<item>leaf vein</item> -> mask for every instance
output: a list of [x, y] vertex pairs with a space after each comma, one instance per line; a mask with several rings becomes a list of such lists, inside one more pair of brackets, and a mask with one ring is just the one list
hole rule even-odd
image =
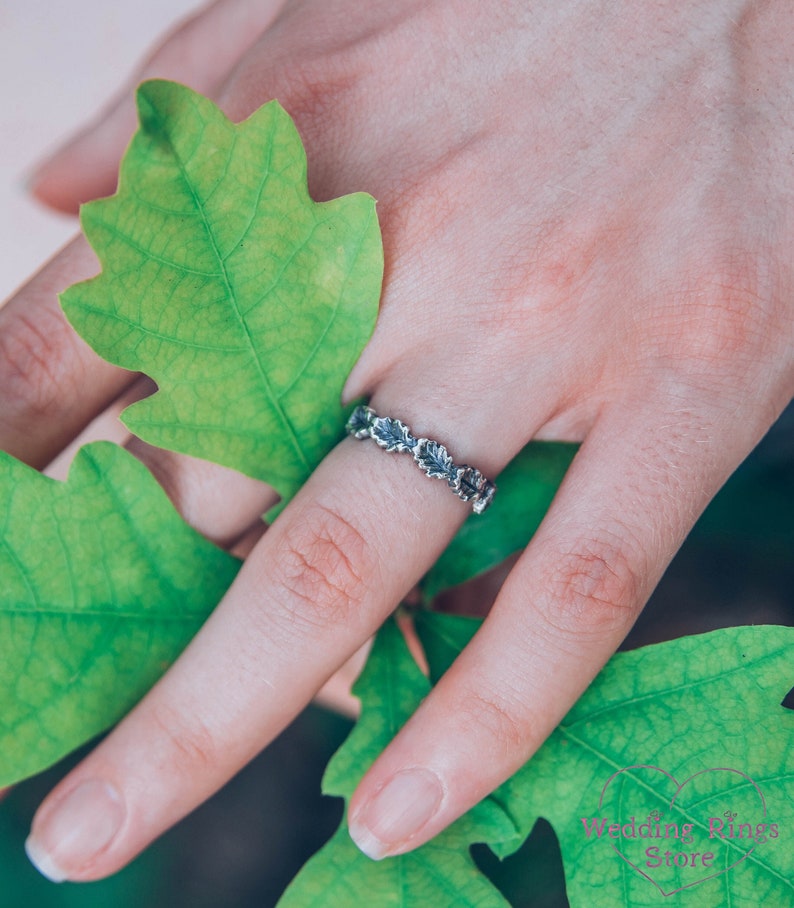
[[221, 253], [203, 202], [188, 175], [187, 170], [169, 136], [169, 142], [186, 186], [192, 197], [199, 212], [227, 291], [228, 300], [236, 315], [267, 397], [271, 405], [276, 412], [289, 437], [291, 443], [307, 475], [311, 470], [308, 459], [299, 442], [294, 428], [273, 391], [263, 364], [260, 358], [249, 327], [239, 305], [224, 258]]

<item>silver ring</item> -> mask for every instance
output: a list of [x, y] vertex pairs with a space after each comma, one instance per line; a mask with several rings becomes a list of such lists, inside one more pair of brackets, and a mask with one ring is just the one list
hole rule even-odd
[[436, 441], [415, 437], [404, 423], [398, 419], [378, 416], [371, 407], [359, 405], [353, 411], [346, 425], [347, 433], [359, 440], [370, 438], [388, 452], [410, 453], [416, 463], [429, 477], [445, 480], [452, 491], [464, 501], [471, 502], [474, 513], [481, 514], [490, 504], [496, 491], [496, 486], [481, 474], [479, 470], [467, 465], [455, 465], [445, 446]]

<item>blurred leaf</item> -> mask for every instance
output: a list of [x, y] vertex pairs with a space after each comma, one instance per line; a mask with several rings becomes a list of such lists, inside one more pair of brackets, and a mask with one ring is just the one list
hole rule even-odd
[[101, 274], [64, 292], [61, 302], [72, 325], [102, 357], [125, 368], [146, 373], [156, 381], [160, 391], [127, 409], [122, 418], [131, 431], [152, 444], [222, 464], [269, 483], [286, 499], [293, 495], [344, 432], [341, 387], [375, 326], [382, 274], [382, 249], [373, 198], [361, 193], [318, 204], [307, 195], [305, 152], [291, 119], [275, 101], [264, 106], [241, 124], [232, 124], [211, 101], [179, 84], [153, 80], [138, 88], [138, 105], [141, 125], [122, 162], [118, 194], [83, 206], [80, 222], [103, 267]]
[[459, 654], [468, 644], [482, 624], [482, 620], [478, 618], [441, 613], [425, 610], [418, 610], [414, 617], [414, 624], [425, 654], [428, 664], [431, 684], [435, 685], [452, 664]]

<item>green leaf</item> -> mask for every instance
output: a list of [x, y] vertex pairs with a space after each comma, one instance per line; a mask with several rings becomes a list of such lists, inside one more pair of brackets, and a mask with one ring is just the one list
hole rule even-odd
[[465, 616], [421, 610], [415, 614], [414, 624], [428, 663], [430, 681], [434, 685], [448, 669], [460, 653], [468, 644], [482, 624], [482, 619]]
[[55, 482], [0, 451], [0, 496], [4, 502], [4, 530], [0, 544], [0, 575], [3, 593], [0, 603], [0, 788], [37, 772], [118, 720], [151, 686], [194, 635], [234, 578], [240, 564], [185, 525], [158, 484], [142, 464], [120, 447], [104, 442], [81, 448], [72, 466], [67, 483]]
[[[515, 841], [516, 831], [514, 824], [497, 803], [488, 798], [434, 840], [411, 853], [374, 862], [360, 852], [349, 837], [345, 821], [332, 839], [308, 862], [279, 902], [280, 908], [309, 908], [313, 906], [348, 908], [352, 905], [392, 906], [399, 908], [422, 906], [460, 908], [506, 906], [504, 899], [478, 870], [469, 853], [469, 843], [486, 840]], [[362, 699], [362, 716], [349, 737], [330, 762], [323, 781], [323, 792], [349, 797], [366, 769], [397, 733], [429, 691], [429, 683], [415, 664], [396, 625], [390, 621], [380, 630], [365, 669], [353, 690]]]
[[533, 442], [524, 448], [498, 478], [498, 492], [488, 510], [481, 514], [472, 514], [422, 582], [422, 590], [430, 600], [443, 591], [473, 578], [498, 565], [512, 554], [523, 549], [537, 530], [578, 448], [576, 444], [551, 442]]
[[339, 392], [374, 327], [382, 274], [382, 251], [373, 198], [361, 193], [317, 204], [307, 195], [305, 154], [293, 122], [275, 101], [263, 106], [242, 124], [232, 124], [211, 101], [176, 83], [151, 81], [138, 88], [138, 106], [141, 125], [122, 163], [118, 194], [83, 206], [80, 222], [102, 265], [102, 274], [63, 293], [62, 305], [72, 325], [102, 357], [125, 368], [146, 373], [156, 381], [160, 391], [125, 410], [124, 421], [131, 431], [152, 444], [223, 464], [267, 482], [289, 499], [340, 437], [345, 422]]
[[[540, 816], [551, 821], [561, 844], [571, 906], [644, 908], [654, 906], [717, 908], [724, 905], [791, 904], [794, 899], [794, 714], [780, 705], [792, 682], [793, 628], [761, 626], [724, 629], [615, 655], [534, 758], [495, 793], [526, 836]], [[476, 621], [426, 613], [416, 623], [434, 677], [441, 674], [472, 635]], [[636, 831], [653, 810], [658, 810], [669, 824], [692, 823], [692, 842], [664, 839], [586, 834], [584, 822], [603, 819], [626, 828], [634, 815]], [[737, 814], [736, 824], [778, 824], [779, 838], [762, 841], [709, 837], [711, 819], [723, 819], [726, 810]], [[645, 854], [645, 848], [661, 846], [660, 853], [715, 854], [709, 870], [697, 867], [648, 867], [658, 856]], [[676, 782], [682, 786], [674, 802]]]

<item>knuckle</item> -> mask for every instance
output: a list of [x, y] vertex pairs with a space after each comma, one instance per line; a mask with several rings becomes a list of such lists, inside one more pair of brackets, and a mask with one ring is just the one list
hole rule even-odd
[[340, 112], [355, 110], [356, 100], [362, 98], [362, 92], [358, 90], [364, 76], [364, 68], [354, 47], [347, 51], [324, 46], [308, 48], [290, 43], [273, 53], [261, 53], [245, 66], [236, 70], [220, 91], [219, 102], [221, 106], [235, 121], [249, 115], [261, 101], [261, 85], [269, 85], [269, 95], [279, 99], [296, 123], [304, 142], [311, 145], [316, 138], [339, 127]]
[[775, 311], [780, 297], [773, 267], [765, 257], [747, 253], [720, 256], [702, 264], [696, 274], [683, 287], [680, 300], [680, 310], [685, 317], [677, 321], [677, 328], [671, 337], [672, 347], [670, 351], [678, 362], [682, 360], [693, 363], [695, 369], [709, 371], [736, 363], [749, 364], [761, 357], [769, 342], [770, 326], [779, 321]]
[[148, 720], [155, 731], [155, 735], [163, 742], [166, 757], [180, 772], [201, 772], [210, 771], [218, 765], [218, 743], [208, 727], [191, 710], [189, 724], [173, 706], [162, 703], [152, 707]]
[[69, 327], [59, 314], [46, 308], [39, 309], [34, 316], [21, 306], [7, 312], [0, 330], [0, 383], [7, 401], [11, 402], [22, 419], [46, 418], [56, 414], [70, 388], [67, 362], [72, 346]]
[[541, 608], [545, 622], [565, 637], [591, 637], [598, 639], [624, 631], [635, 618], [640, 602], [642, 584], [639, 572], [623, 547], [599, 541], [583, 541], [572, 549], [553, 558], [545, 584]]
[[367, 592], [366, 578], [373, 563], [369, 545], [363, 534], [338, 512], [322, 505], [314, 504], [305, 510], [298, 521], [293, 521], [277, 544], [273, 564], [277, 585], [288, 593], [286, 606], [290, 616], [300, 623], [323, 627], [352, 618], [362, 604]]
[[467, 696], [460, 702], [459, 715], [465, 727], [472, 737], [480, 738], [484, 732], [485, 737], [499, 753], [514, 753], [523, 751], [529, 742], [529, 730], [518, 717], [519, 713], [511, 702], [486, 694], [481, 691], [469, 691]]

